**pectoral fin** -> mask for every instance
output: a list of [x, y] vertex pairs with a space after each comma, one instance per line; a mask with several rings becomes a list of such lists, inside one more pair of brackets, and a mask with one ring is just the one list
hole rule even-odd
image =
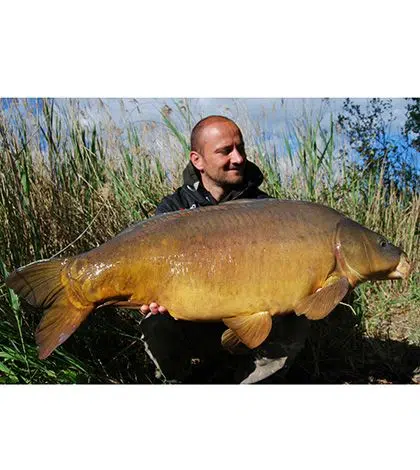
[[325, 317], [334, 309], [347, 293], [351, 287], [346, 277], [342, 277], [335, 281], [327, 280], [325, 287], [323, 287], [313, 294], [301, 300], [297, 305], [295, 309], [296, 314], [300, 315], [304, 314], [308, 318], [312, 320], [318, 320]]
[[221, 343], [224, 348], [229, 351], [233, 353], [241, 342], [240, 338], [229, 328], [222, 334]]
[[222, 345], [229, 349], [236, 344], [235, 335], [239, 338], [241, 342], [251, 349], [258, 347], [267, 337], [271, 331], [272, 323], [271, 315], [265, 311], [249, 315], [223, 319], [224, 324], [229, 327], [232, 333], [226, 332], [222, 337]]

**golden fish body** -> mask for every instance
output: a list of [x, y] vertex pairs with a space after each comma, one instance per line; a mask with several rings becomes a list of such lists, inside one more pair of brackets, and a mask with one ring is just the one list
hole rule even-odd
[[230, 328], [222, 340], [229, 349], [241, 340], [250, 347], [257, 347], [270, 332], [272, 315], [294, 312], [316, 319], [327, 315], [349, 290], [367, 279], [389, 279], [407, 277], [409, 269], [405, 254], [375, 233], [328, 207], [306, 202], [265, 199], [248, 201], [243, 200], [204, 208], [169, 213], [138, 223], [97, 248], [72, 258], [33, 263], [12, 273], [7, 282], [9, 286], [33, 304], [50, 310], [41, 322], [37, 335], [41, 357], [45, 357], [68, 337], [94, 308], [105, 303], [134, 307], [154, 301], [167, 307], [173, 318], [194, 321], [223, 321]]
[[[148, 303], [155, 301], [167, 307], [172, 316], [186, 320], [220, 320], [225, 317], [252, 313], [266, 309], [272, 314], [291, 311], [298, 300], [319, 288], [334, 268], [333, 229], [340, 217], [337, 212], [322, 209], [324, 224], [319, 223], [319, 206], [308, 208], [307, 204], [287, 204], [269, 200], [228, 204], [197, 210], [172, 213], [138, 224], [105, 244], [75, 259], [73, 269], [84, 296], [91, 302], [115, 296], [129, 297], [134, 303]], [[296, 207], [307, 210], [295, 211]]]

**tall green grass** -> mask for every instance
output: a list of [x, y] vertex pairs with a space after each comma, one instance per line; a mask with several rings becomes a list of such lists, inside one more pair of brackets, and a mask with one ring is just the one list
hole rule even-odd
[[[30, 383], [150, 381], [148, 367], [138, 337], [138, 316], [121, 312], [98, 313], [47, 361], [37, 360], [33, 334], [40, 315], [18, 299], [3, 283], [6, 272], [35, 260], [59, 255], [68, 256], [88, 250], [112, 237], [132, 223], [151, 216], [160, 200], [181, 184], [183, 168], [187, 160], [189, 132], [194, 124], [188, 106], [176, 105], [177, 120], [169, 113], [162, 111], [163, 128], [151, 123], [140, 124], [127, 119], [123, 127], [112, 120], [101, 102], [97, 101], [101, 125], [86, 125], [86, 111], [76, 99], [57, 106], [52, 100], [43, 100], [42, 108], [35, 108], [24, 100], [17, 100], [9, 109], [0, 111], [0, 277], [0, 382]], [[383, 185], [381, 174], [360, 174], [347, 153], [338, 147], [333, 119], [324, 127], [320, 117], [313, 119], [307, 116], [304, 120], [291, 124], [288, 132], [282, 135], [285, 151], [282, 155], [266, 146], [254, 128], [243, 129], [254, 137], [248, 147], [248, 157], [260, 166], [266, 178], [263, 188], [274, 197], [315, 201], [334, 207], [367, 226], [382, 233], [404, 249], [414, 262], [414, 273], [408, 282], [366, 285], [358, 289], [353, 306], [363, 332], [381, 335], [381, 322], [376, 321], [386, 308], [386, 316], [403, 311], [412, 326], [410, 341], [420, 345], [420, 325], [416, 323], [419, 306], [418, 270], [420, 194]], [[115, 342], [105, 365], [95, 352], [95, 348], [105, 348], [110, 337]], [[125, 376], [119, 370], [124, 366], [129, 370]], [[144, 145], [151, 140], [156, 146]]]

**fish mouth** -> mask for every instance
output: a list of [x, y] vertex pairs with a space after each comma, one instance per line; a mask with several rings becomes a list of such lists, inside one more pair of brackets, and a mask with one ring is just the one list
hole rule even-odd
[[390, 273], [387, 277], [389, 279], [407, 279], [409, 276], [411, 270], [411, 266], [409, 262], [408, 261], [407, 256], [403, 253], [400, 258], [400, 261], [398, 265], [395, 270]]

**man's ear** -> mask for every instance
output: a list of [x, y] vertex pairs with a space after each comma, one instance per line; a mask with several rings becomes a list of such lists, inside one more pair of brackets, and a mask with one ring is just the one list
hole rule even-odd
[[192, 163], [197, 170], [202, 171], [204, 168], [204, 163], [202, 155], [195, 151], [191, 151], [190, 154], [190, 159]]

